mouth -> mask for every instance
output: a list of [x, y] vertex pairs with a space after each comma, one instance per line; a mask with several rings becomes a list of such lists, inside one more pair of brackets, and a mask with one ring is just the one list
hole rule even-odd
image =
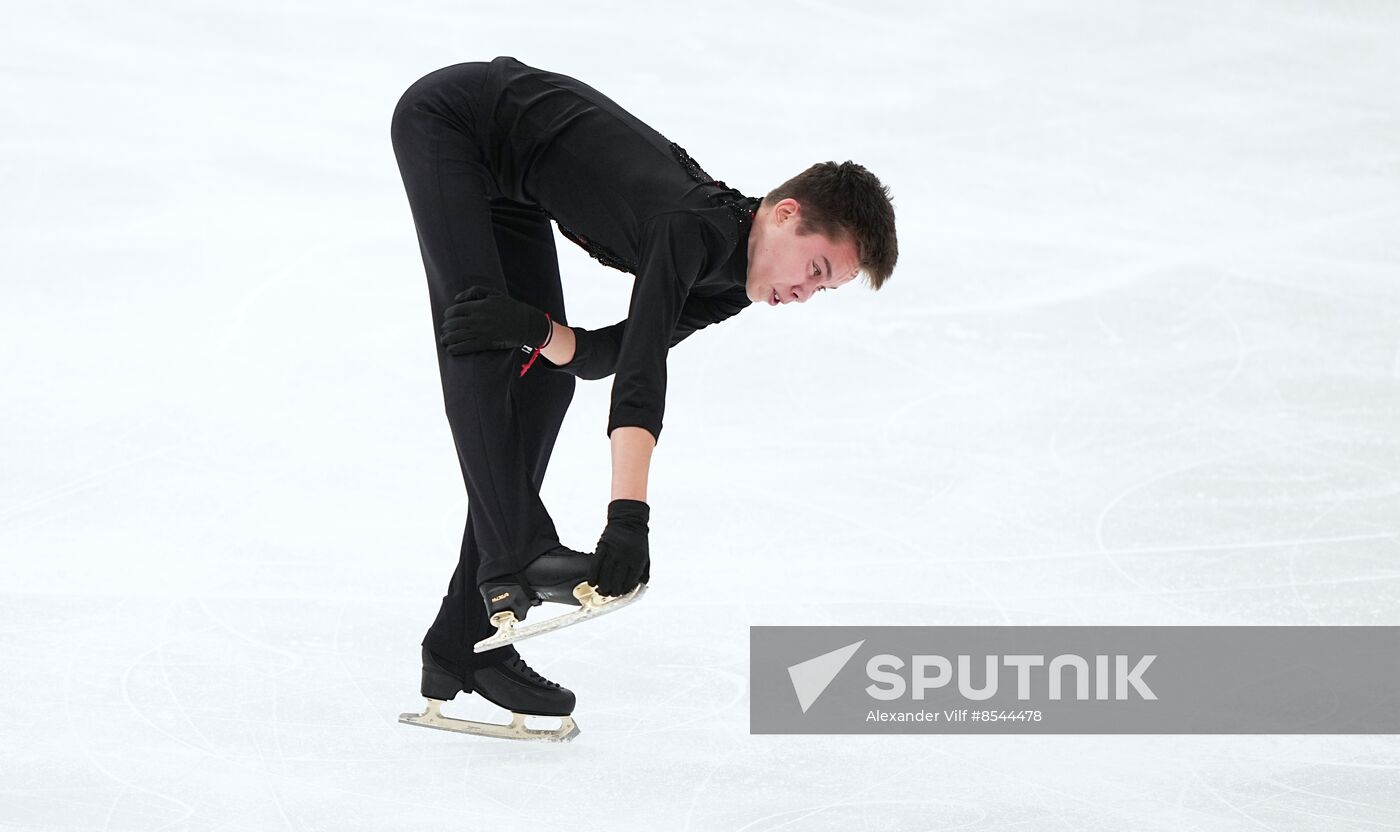
[[770, 306], [777, 305], [780, 303], [778, 292], [776, 288], [771, 288], [770, 296], [768, 301]]

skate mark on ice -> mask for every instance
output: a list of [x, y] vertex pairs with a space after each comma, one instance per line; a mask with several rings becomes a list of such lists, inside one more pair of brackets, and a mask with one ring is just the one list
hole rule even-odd
[[1268, 824], [1244, 810], [1244, 806], [1253, 804], [1266, 799], [1265, 797], [1260, 797], [1243, 804], [1234, 802], [1203, 777], [1199, 769], [1194, 769], [1190, 782], [1199, 785], [1202, 789], [1215, 797], [1218, 803], [1234, 814], [1262, 829], [1272, 832], [1281, 832], [1277, 828]]
[[[1104, 505], [1100, 511], [1095, 523], [1096, 552], [1120, 575], [1141, 592], [1166, 598], [1170, 594], [1165, 592], [1159, 587], [1149, 587], [1130, 574], [1111, 553], [1104, 540], [1104, 527], [1106, 519], [1116, 506], [1130, 495], [1151, 485], [1184, 472], [1207, 467], [1228, 460], [1249, 456], [1260, 452], [1286, 448], [1299, 448], [1306, 450], [1308, 440], [1287, 440], [1257, 445], [1240, 450], [1228, 451], [1152, 474], [1126, 487]], [[1183, 613], [1191, 613], [1191, 611], [1173, 603], [1174, 608]], [[1240, 544], [1245, 547], [1251, 544]]]
[[181, 440], [109, 465], [56, 485], [30, 499], [17, 501], [0, 510], [0, 523], [5, 523], [12, 517], [37, 508], [51, 502], [99, 487], [105, 479], [115, 472], [164, 455], [171, 450], [185, 444], [185, 440]]
[[386, 712], [381, 709], [360, 683], [356, 675], [352, 673], [345, 660], [341, 647], [341, 635], [344, 627], [346, 607], [343, 603], [339, 611], [335, 628], [333, 633], [331, 651], [342, 671], [354, 686], [361, 699], [365, 704], [370, 712], [386, 727], [396, 725], [397, 719], [391, 720]]
[[[741, 703], [747, 693], [748, 680], [746, 674], [727, 670], [717, 667], [683, 664], [663, 664], [656, 667], [689, 672], [685, 675], [692, 679], [701, 674], [710, 674], [729, 682], [733, 692], [729, 699], [704, 710], [688, 710], [689, 717], [659, 723], [655, 720], [646, 718], [634, 706], [626, 710], [610, 709], [604, 712], [629, 714], [633, 716], [632, 726], [613, 732], [630, 736], [672, 732], [676, 729], [708, 721]], [[710, 689], [700, 684], [691, 684], [661, 699], [649, 702], [645, 713], [654, 713], [660, 706], [687, 695], [695, 696]], [[637, 724], [649, 724], [654, 727], [638, 728]]]
[[[1292, 596], [1298, 607], [1302, 610], [1307, 622], [1311, 624], [1318, 625], [1323, 623], [1319, 616], [1315, 614], [1314, 608], [1305, 600], [1300, 590], [1301, 584], [1297, 572], [1297, 565], [1299, 553], [1296, 549], [1289, 554], [1287, 561], [1287, 574], [1292, 592]], [[1303, 531], [1307, 532], [1315, 528], [1317, 524], [1337, 510], [1344, 502], [1336, 501], [1322, 511], [1318, 512]]]
[[[1096, 554], [1107, 557], [1123, 573], [1111, 556], [1221, 551], [1253, 550], [1284, 547], [1300, 547], [1400, 539], [1400, 530], [1357, 534], [1310, 537], [1298, 536], [1269, 540], [1260, 539], [1227, 543], [1199, 543], [1121, 548], [1111, 548], [1104, 545], [1103, 526], [1106, 518], [1115, 506], [1132, 493], [1169, 477], [1197, 468], [1207, 467], [1226, 460], [1282, 447], [1293, 447], [1312, 455], [1326, 458], [1350, 467], [1367, 469], [1391, 477], [1394, 472], [1365, 462], [1344, 458], [1310, 446], [1311, 440], [1292, 440], [1224, 453], [1152, 475], [1126, 488], [1103, 507], [1096, 522]], [[1315, 581], [1298, 585], [1325, 585], [1331, 583], [1372, 580], [1390, 576], [1373, 576], [1364, 578]], [[1334, 501], [1328, 509], [1309, 524], [1309, 529], [1336, 508], [1346, 505], [1344, 501]], [[1127, 578], [1144, 591], [1166, 593], [1171, 590], [1149, 589], [1123, 572]], [[1398, 492], [1391, 489], [1378, 496], [1389, 496]], [[1062, 557], [1067, 555], [1052, 554], [1038, 557]], [[1261, 588], [1277, 585], [1260, 585]]]
[[681, 832], [687, 832], [691, 829], [695, 818], [697, 806], [702, 795], [716, 773], [721, 770], [727, 770], [732, 760], [738, 752], [738, 746], [731, 746], [718, 762], [712, 762], [703, 778], [691, 787], [692, 796], [686, 813], [684, 826]]
[[[75, 715], [83, 711], [72, 707], [72, 675], [65, 677], [64, 696], [66, 720], [65, 724], [75, 745], [91, 765], [105, 777], [121, 785], [122, 789], [113, 800], [104, 819], [103, 830], [110, 829], [113, 816], [121, 802], [130, 790], [149, 795], [157, 800], [166, 801], [180, 808], [185, 814], [166, 825], [178, 825], [190, 819], [196, 812], [194, 806], [172, 795], [144, 787], [115, 773], [100, 762], [74, 726]], [[137, 664], [162, 648], [158, 646], [143, 654], [125, 668], [120, 685], [125, 705], [144, 722], [179, 743], [202, 753], [209, 753], [207, 749], [202, 749], [172, 735], [149, 720], [135, 705], [130, 696], [129, 685], [130, 674]]]
[[[873, 807], [888, 806], [926, 806], [931, 808], [921, 817], [932, 819], [935, 815], [935, 807], [942, 808], [955, 807], [966, 811], [973, 816], [965, 822], [950, 826], [940, 824], [934, 827], [943, 832], [965, 828], [981, 828], [990, 815], [987, 810], [968, 801], [932, 798], [926, 799], [872, 799], [864, 800], [850, 799], [870, 791], [878, 784], [870, 784], [852, 793], [849, 798], [780, 811], [763, 816], [737, 828], [734, 832], [772, 832], [787, 828], [827, 811], [834, 809], [860, 808], [859, 816], [867, 822], [879, 818], [870, 811]], [[757, 825], [788, 815], [794, 816], [774, 825]], [[878, 824], [864, 828], [881, 828]]]

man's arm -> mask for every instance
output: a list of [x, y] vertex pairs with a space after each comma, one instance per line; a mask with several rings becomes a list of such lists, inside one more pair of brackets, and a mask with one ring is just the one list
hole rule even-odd
[[552, 329], [547, 346], [540, 350], [540, 354], [550, 362], [542, 366], [553, 366], [558, 367], [570, 363], [574, 357], [577, 349], [576, 338], [576, 330], [556, 321], [551, 321]]
[[661, 430], [666, 387], [666, 359], [692, 285], [727, 249], [717, 229], [707, 221], [689, 214], [662, 215], [648, 222], [627, 319], [618, 348], [608, 424], [613, 469], [612, 498], [608, 507], [608, 522], [599, 540], [588, 578], [605, 595], [629, 592], [650, 578], [648, 530], [651, 509], [645, 498], [651, 455]]
[[612, 452], [612, 498], [608, 504], [607, 522], [590, 565], [589, 580], [605, 595], [630, 592], [650, 578], [649, 532], [650, 507], [645, 497], [651, 456], [661, 429], [665, 403], [667, 354], [691, 286], [719, 254], [716, 229], [707, 222], [685, 214], [660, 215], [647, 223], [627, 319], [618, 350], [607, 430]]
[[657, 440], [662, 430], [666, 396], [668, 348], [692, 284], [708, 270], [723, 244], [717, 229], [702, 217], [686, 212], [670, 212], [650, 218], [640, 230], [639, 262], [632, 289], [626, 326], [623, 330], [612, 388], [607, 434], [624, 425], [646, 428]]
[[630, 499], [646, 502], [649, 467], [656, 439], [646, 428], [635, 426], [620, 426], [613, 429], [610, 435], [612, 470], [611, 499]]
[[[569, 373], [586, 380], [595, 380], [614, 374], [627, 320], [592, 331], [581, 327], [569, 327], [555, 322], [553, 339], [541, 354], [552, 363], [547, 367]], [[695, 332], [708, 326], [728, 319], [751, 304], [742, 286], [714, 296], [688, 296], [669, 344], [672, 348]]]

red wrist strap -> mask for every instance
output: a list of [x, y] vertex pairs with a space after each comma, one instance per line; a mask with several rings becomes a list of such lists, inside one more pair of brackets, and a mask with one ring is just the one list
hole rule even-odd
[[522, 365], [520, 373], [521, 378], [528, 371], [540, 354], [543, 347], [548, 345], [552, 338], [552, 319], [547, 311], [545, 313], [546, 317], [550, 324], [549, 335], [546, 340], [541, 346], [534, 349], [528, 361]]

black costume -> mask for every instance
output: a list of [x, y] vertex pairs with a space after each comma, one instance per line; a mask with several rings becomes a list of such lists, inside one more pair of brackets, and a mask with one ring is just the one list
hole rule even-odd
[[522, 372], [524, 352], [503, 349], [449, 357], [439, 343], [438, 357], [448, 418], [468, 493], [469, 508], [459, 563], [424, 646], [466, 668], [507, 659], [511, 646], [473, 655], [471, 644], [493, 632], [476, 586], [483, 580], [514, 572], [561, 542], [539, 495], [550, 454], [578, 378], [597, 379], [615, 373], [607, 433], [620, 426], [643, 426], [659, 439], [664, 408], [667, 350], [695, 331], [746, 308], [747, 240], [758, 201], [711, 178], [679, 147], [594, 89], [570, 77], [530, 67], [508, 56], [490, 61], [457, 64], [430, 73], [412, 84], [397, 103], [391, 127], [393, 147], [410, 204], [429, 285], [435, 332], [454, 296], [473, 284], [496, 288], [567, 323], [550, 220], [601, 263], [635, 274], [627, 319], [593, 331], [575, 327], [576, 356], [559, 367], [540, 356]]

